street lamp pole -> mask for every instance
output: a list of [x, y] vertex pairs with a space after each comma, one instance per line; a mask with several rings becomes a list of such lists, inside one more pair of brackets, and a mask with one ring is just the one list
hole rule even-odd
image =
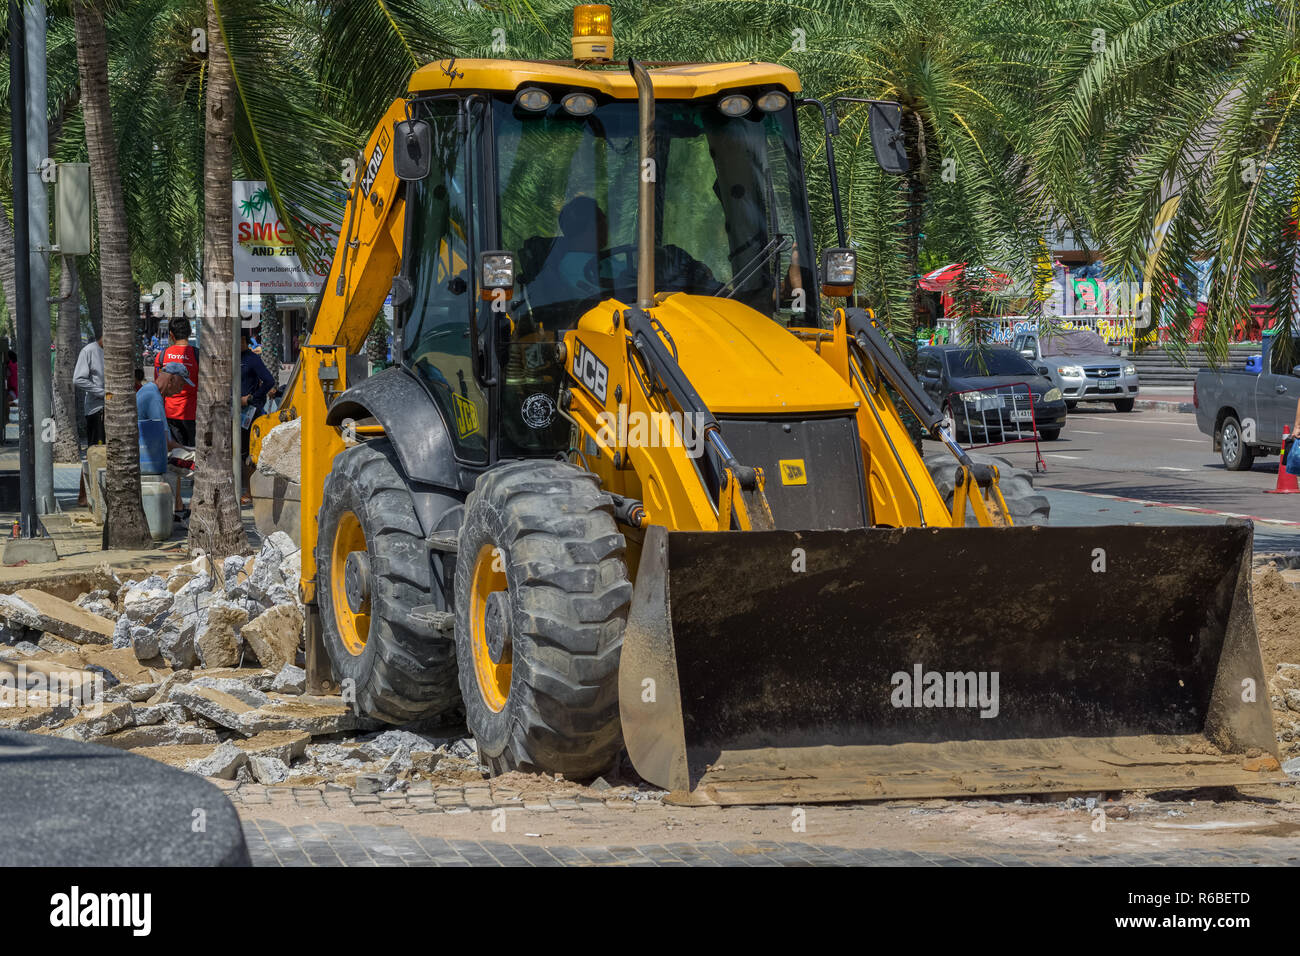
[[19, 428], [20, 535], [26, 539], [39, 536], [37, 524], [33, 424], [31, 420], [33, 396], [31, 334], [30, 239], [26, 218], [28, 207], [28, 178], [20, 164], [26, 160], [26, 69], [24, 16], [18, 0], [9, 0], [10, 98], [15, 257], [14, 310], [18, 342], [19, 390]]

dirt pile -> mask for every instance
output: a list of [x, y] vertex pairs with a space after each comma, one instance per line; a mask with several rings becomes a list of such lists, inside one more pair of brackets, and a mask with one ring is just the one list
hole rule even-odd
[[1274, 565], [1268, 564], [1255, 569], [1252, 579], [1256, 626], [1261, 649], [1275, 729], [1283, 762], [1300, 755], [1300, 592], [1288, 582]]

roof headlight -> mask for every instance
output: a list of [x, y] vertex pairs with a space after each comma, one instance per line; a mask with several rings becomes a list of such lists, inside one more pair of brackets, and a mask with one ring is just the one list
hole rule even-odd
[[752, 108], [753, 104], [749, 97], [742, 94], [730, 94], [721, 98], [718, 103], [718, 108], [726, 115], [730, 117], [738, 117], [747, 114]]
[[596, 108], [596, 98], [588, 92], [572, 92], [561, 98], [561, 105], [572, 116], [585, 116], [591, 114]]
[[545, 90], [535, 87], [531, 87], [521, 90], [517, 95], [515, 101], [517, 105], [527, 110], [535, 112], [545, 110], [550, 106], [552, 99], [551, 95]]

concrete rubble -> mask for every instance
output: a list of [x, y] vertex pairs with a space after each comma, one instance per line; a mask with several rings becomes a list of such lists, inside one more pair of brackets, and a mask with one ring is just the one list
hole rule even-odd
[[87, 741], [148, 756], [196, 774], [269, 786], [344, 786], [366, 793], [404, 789], [421, 780], [458, 784], [483, 780], [488, 774], [463, 726], [427, 733], [418, 726], [396, 729], [357, 716], [341, 697], [308, 695], [302, 641], [304, 614], [296, 596], [301, 556], [290, 536], [278, 531], [265, 539], [256, 554], [215, 563], [201, 556], [140, 580], [96, 579], [96, 588], [69, 602], [35, 590], [0, 596], [0, 666], [16, 676], [22, 666], [32, 688], [41, 674], [63, 674], [60, 693], [28, 691], [19, 706], [0, 706], [0, 727]]

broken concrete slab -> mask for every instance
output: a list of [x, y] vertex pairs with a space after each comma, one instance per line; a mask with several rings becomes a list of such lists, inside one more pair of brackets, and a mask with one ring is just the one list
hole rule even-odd
[[216, 777], [223, 779], [234, 779], [239, 769], [247, 763], [248, 755], [232, 743], [226, 742], [221, 744], [207, 757], [189, 762], [185, 769], [189, 772], [203, 776]]
[[25, 588], [10, 595], [0, 595], [0, 621], [34, 630], [50, 633], [77, 644], [110, 644], [113, 636], [114, 623], [90, 613], [70, 602], [38, 590]]
[[55, 732], [57, 736], [67, 739], [87, 741], [113, 733], [130, 726], [133, 714], [131, 703], [123, 702], [90, 709], [62, 726]]
[[137, 587], [129, 588], [123, 600], [122, 614], [138, 624], [151, 625], [158, 621], [170, 611], [175, 601], [175, 595], [164, 587]]
[[195, 648], [204, 668], [231, 667], [238, 665], [241, 656], [239, 632], [248, 620], [248, 611], [237, 603], [225, 600], [213, 600], [207, 609], [206, 618], [199, 626], [195, 640]]
[[37, 642], [38, 647], [50, 653], [56, 654], [72, 652], [76, 651], [80, 645], [78, 645], [52, 634], [43, 634]]
[[246, 729], [243, 720], [245, 714], [255, 712], [255, 708], [245, 700], [213, 687], [196, 686], [192, 683], [174, 688], [169, 699], [181, 705], [192, 714], [203, 717], [222, 727], [249, 735], [258, 731]]
[[133, 705], [133, 723], [137, 726], [145, 726], [166, 723], [176, 724], [184, 722], [187, 718], [186, 711], [180, 704], [169, 702], [169, 703]]
[[296, 483], [300, 481], [301, 462], [300, 457], [301, 434], [302, 422], [298, 417], [278, 425], [264, 436], [258, 461], [258, 470], [272, 476], [279, 476]]
[[29, 564], [46, 564], [58, 562], [59, 557], [54, 540], [47, 537], [34, 537], [30, 538], [5, 538], [3, 557], [3, 564], [7, 566], [15, 566]]
[[292, 664], [286, 664], [275, 677], [269, 688], [276, 693], [299, 695], [305, 692], [306, 673], [304, 669]]
[[187, 669], [173, 671], [160, 682], [158, 689], [148, 701], [151, 705], [168, 701], [172, 692], [176, 687], [193, 680], [193, 672]]
[[36, 732], [57, 727], [74, 718], [76, 714], [74, 707], [63, 705], [50, 707], [39, 706], [0, 708], [0, 729], [27, 732]]
[[274, 757], [250, 756], [248, 766], [254, 781], [264, 785], [275, 785], [283, 783], [289, 779], [290, 773], [288, 765]]
[[138, 726], [122, 730], [115, 733], [97, 738], [94, 742], [120, 749], [133, 749], [150, 747], [189, 746], [207, 744], [215, 745], [219, 743], [219, 735], [216, 731], [187, 724], [154, 724], [145, 726]]
[[296, 605], [281, 605], [271, 608], [243, 626], [241, 630], [241, 635], [262, 664], [277, 673], [287, 666], [294, 665], [302, 637], [304, 615]]
[[288, 765], [303, 755], [310, 740], [310, 734], [303, 731], [289, 730], [263, 732], [245, 739], [232, 741], [252, 756], [259, 756], [277, 759]]

